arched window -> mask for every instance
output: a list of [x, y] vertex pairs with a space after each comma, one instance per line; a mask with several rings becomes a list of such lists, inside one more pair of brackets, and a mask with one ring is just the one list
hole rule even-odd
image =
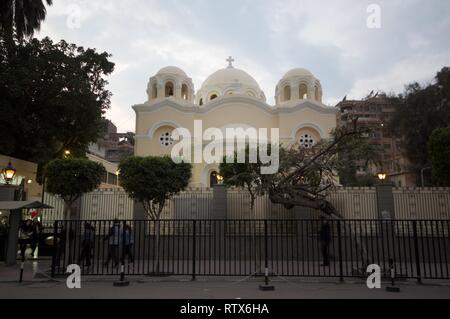
[[204, 105], [203, 104], [203, 98], [200, 98], [199, 103], [200, 106]]
[[287, 84], [284, 88], [284, 101], [289, 101], [291, 98], [291, 87], [288, 85]]
[[213, 186], [218, 184], [218, 175], [216, 171], [212, 171], [214, 172], [211, 172], [210, 177], [210, 187], [214, 187]]
[[157, 84], [155, 83], [153, 83], [152, 87], [151, 91], [152, 90], [151, 96], [153, 100], [154, 99], [157, 98]]
[[212, 94], [210, 97], [210, 101], [211, 101], [218, 97], [217, 94]]
[[320, 95], [318, 86], [316, 84], [315, 89], [315, 99], [316, 101], [320, 101]]
[[181, 90], [181, 95], [182, 99], [187, 100], [188, 100], [188, 86], [185, 84], [183, 84]]
[[169, 97], [174, 95], [174, 86], [172, 82], [168, 81], [167, 83], [166, 81], [165, 90], [165, 97]]
[[307, 93], [307, 87], [304, 83], [300, 84], [299, 89], [299, 98], [302, 99], [306, 99], [308, 98]]

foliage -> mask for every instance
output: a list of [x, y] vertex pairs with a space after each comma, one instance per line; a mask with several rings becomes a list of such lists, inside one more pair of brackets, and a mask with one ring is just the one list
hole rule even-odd
[[98, 53], [93, 49], [87, 49], [62, 41], [54, 44], [48, 37], [42, 40], [32, 39], [11, 45], [2, 35], [0, 39], [0, 104], [2, 108], [2, 115], [0, 119], [0, 148], [4, 154], [39, 163], [45, 163], [54, 158], [60, 158], [65, 149], [70, 149], [72, 154], [77, 155], [84, 154], [89, 143], [95, 141], [104, 128], [103, 113], [109, 108], [111, 94], [106, 88], [107, 82], [104, 77], [110, 74], [114, 68], [114, 64], [107, 59], [111, 56], [106, 53]]
[[34, 31], [39, 30], [42, 22], [46, 16], [46, 10], [44, 2], [48, 5], [52, 5], [52, 0], [44, 0], [46, 1], [38, 0], [2, 0], [0, 3], [0, 29], [12, 35], [14, 32], [20, 40], [24, 37], [33, 37]]
[[450, 186], [450, 126], [445, 128], [437, 129], [432, 132], [428, 145], [429, 149], [429, 155], [432, 165], [432, 173], [435, 180], [442, 186]]
[[94, 190], [100, 185], [102, 176], [106, 173], [105, 169], [102, 164], [85, 159], [73, 158], [68, 159], [56, 159], [49, 162], [46, 166], [46, 189], [48, 193], [59, 195], [66, 203], [69, 206], [83, 194]]
[[268, 194], [271, 201], [283, 205], [289, 209], [295, 206], [300, 206], [318, 209], [329, 215], [337, 213], [333, 206], [327, 201], [323, 195], [325, 191], [336, 184], [337, 171], [343, 163], [339, 159], [338, 154], [350, 152], [357, 140], [367, 133], [365, 129], [358, 129], [356, 125], [356, 119], [354, 119], [352, 125], [338, 129], [332, 133], [332, 138], [328, 140], [323, 140], [311, 148], [305, 148], [298, 144], [285, 148], [279, 148], [279, 170], [274, 174], [268, 175], [260, 173], [258, 166], [226, 163], [221, 165], [221, 174], [225, 174], [224, 179], [230, 183], [242, 187], [251, 188], [254, 194]]
[[402, 138], [403, 143], [403, 147], [409, 160], [413, 163], [413, 168], [418, 175], [420, 169], [429, 165], [427, 145], [433, 130], [438, 128], [447, 127], [450, 122], [450, 67], [443, 67], [437, 74], [435, 78], [435, 82], [426, 86], [422, 86], [417, 83], [413, 83], [407, 86], [404, 94], [394, 98], [399, 104], [390, 124], [391, 131], [397, 136]]
[[[237, 187], [245, 189], [248, 191], [251, 197], [251, 208], [253, 209], [256, 196], [261, 193], [261, 167], [265, 166], [261, 161], [259, 154], [259, 147], [252, 149], [247, 145], [245, 150], [235, 151], [233, 157], [231, 158], [224, 157], [222, 162], [219, 166], [220, 174], [224, 179], [223, 181], [224, 185]], [[249, 154], [254, 151], [256, 155], [256, 163], [250, 163], [249, 158]], [[246, 159], [244, 163], [239, 163], [238, 159], [240, 155]], [[268, 152], [270, 152], [272, 148], [268, 144]], [[241, 152], [244, 154], [239, 154]]]
[[141, 202], [148, 215], [155, 220], [159, 220], [161, 213], [166, 201], [174, 195], [187, 187], [191, 176], [191, 165], [187, 163], [176, 163], [168, 156], [159, 157], [155, 156], [144, 157], [134, 156], [128, 158], [121, 162], [119, 167], [120, 173], [119, 177], [120, 183], [130, 197]]
[[370, 143], [370, 139], [368, 138], [370, 131], [359, 136], [354, 136], [348, 140], [346, 147], [338, 154], [338, 168], [337, 168], [340, 184], [347, 186], [373, 186], [376, 181], [375, 177], [370, 174], [358, 175], [358, 170], [361, 168], [366, 168], [369, 164], [380, 165], [380, 155], [382, 151], [380, 145]]

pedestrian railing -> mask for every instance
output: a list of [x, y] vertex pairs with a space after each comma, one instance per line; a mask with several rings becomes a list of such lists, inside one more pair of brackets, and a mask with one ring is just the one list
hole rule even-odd
[[267, 266], [270, 275], [321, 277], [367, 277], [367, 265], [379, 264], [383, 275], [390, 275], [389, 263], [392, 259], [397, 277], [423, 279], [450, 279], [450, 220], [329, 220], [326, 224], [319, 220], [284, 220], [162, 220], [158, 222], [149, 220], [122, 220], [115, 224], [113, 220], [75, 221], [54, 221], [54, 251], [52, 265], [52, 276], [65, 275], [68, 264], [79, 264], [84, 275], [106, 275], [119, 274], [123, 262], [126, 275], [177, 275], [204, 276], [245, 276], [263, 274]]

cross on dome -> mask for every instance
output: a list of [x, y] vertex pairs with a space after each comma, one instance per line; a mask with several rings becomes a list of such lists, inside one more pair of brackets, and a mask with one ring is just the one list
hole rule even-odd
[[225, 60], [230, 64], [228, 64], [228, 68], [233, 68], [232, 62], [236, 61], [231, 57], [233, 56], [229, 56], [228, 59]]

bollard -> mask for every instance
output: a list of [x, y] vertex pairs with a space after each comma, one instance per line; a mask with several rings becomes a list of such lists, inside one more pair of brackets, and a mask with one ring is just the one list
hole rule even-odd
[[396, 286], [395, 285], [395, 271], [393, 258], [389, 260], [390, 268], [391, 286], [387, 286], [386, 289], [386, 291], [395, 292], [400, 292], [400, 288]]
[[119, 281], [115, 281], [113, 284], [113, 286], [120, 287], [128, 286], [129, 285], [129, 281], [125, 280], [125, 272], [124, 274], [125, 266], [123, 262], [121, 264], [121, 268], [120, 277]]
[[275, 290], [274, 286], [273, 285], [269, 285], [269, 272], [268, 268], [265, 268], [265, 284], [259, 286], [259, 289], [265, 291], [271, 291]]
[[265, 249], [265, 285], [260, 285], [259, 288], [260, 290], [267, 291], [271, 291], [275, 290], [274, 286], [273, 285], [269, 285], [269, 278], [268, 259], [268, 246], [267, 227], [267, 220], [265, 220], [264, 223], [264, 235], [265, 245], [264, 243]]

